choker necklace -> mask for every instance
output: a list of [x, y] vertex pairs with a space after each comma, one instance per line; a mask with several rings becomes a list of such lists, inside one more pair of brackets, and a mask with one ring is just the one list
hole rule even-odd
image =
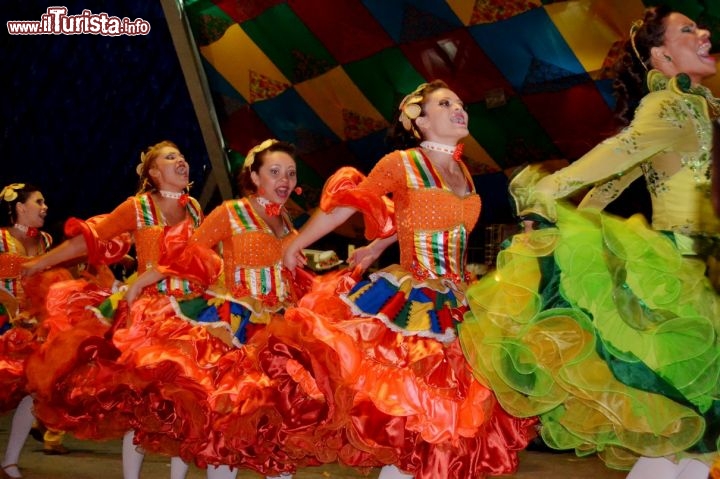
[[34, 227], [30, 227], [26, 225], [16, 223], [15, 222], [14, 227], [23, 233], [28, 237], [36, 237], [38, 234], [38, 229]]
[[255, 200], [256, 200], [258, 204], [264, 208], [265, 212], [268, 216], [279, 216], [282, 206], [281, 204], [275, 203], [263, 197], [259, 196], [255, 196]]
[[178, 192], [174, 192], [163, 190], [159, 190], [160, 196], [164, 198], [174, 199], [178, 200], [178, 204], [183, 207], [186, 206], [189, 200], [189, 195], [186, 193]]
[[453, 145], [447, 145], [439, 143], [426, 140], [420, 143], [420, 147], [428, 150], [433, 151], [444, 153], [452, 156], [453, 160], [460, 162], [462, 157], [464, 146], [463, 144]]

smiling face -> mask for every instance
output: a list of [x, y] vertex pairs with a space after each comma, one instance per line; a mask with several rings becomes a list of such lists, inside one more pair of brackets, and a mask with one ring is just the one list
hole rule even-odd
[[463, 103], [453, 91], [446, 88], [440, 88], [428, 94], [423, 105], [423, 114], [415, 120], [425, 140], [453, 145], [469, 134], [468, 125], [468, 116]]
[[41, 192], [37, 191], [32, 191], [24, 202], [17, 202], [15, 206], [16, 216], [16, 223], [30, 227], [41, 228], [44, 224], [48, 209], [48, 207]]
[[698, 84], [704, 79], [716, 73], [717, 68], [715, 58], [709, 55], [709, 51], [711, 47], [709, 30], [698, 28], [693, 21], [681, 13], [673, 12], [665, 18], [665, 31], [663, 45], [651, 48], [652, 64], [668, 76], [674, 76], [680, 73], [686, 73], [690, 78], [693, 85]]
[[148, 173], [157, 189], [175, 192], [183, 191], [189, 185], [189, 166], [184, 157], [176, 147], [172, 146], [164, 146], [159, 148], [154, 158], [148, 161], [152, 161], [152, 165], [149, 169]]
[[256, 187], [257, 194], [271, 201], [279, 204], [283, 204], [289, 199], [290, 195], [297, 185], [297, 172], [295, 160], [287, 153], [283, 151], [269, 151], [263, 153], [261, 159], [262, 163], [258, 171], [251, 172], [251, 177], [252, 181]]

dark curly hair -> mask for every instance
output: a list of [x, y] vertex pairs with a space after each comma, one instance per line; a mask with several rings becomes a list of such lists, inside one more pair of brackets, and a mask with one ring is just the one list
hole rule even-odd
[[663, 45], [666, 26], [664, 21], [674, 10], [664, 4], [646, 10], [640, 26], [633, 31], [623, 46], [623, 52], [615, 63], [614, 68], [616, 78], [613, 85], [614, 93], [616, 99], [615, 116], [622, 125], [628, 125], [632, 120], [636, 109], [640, 101], [648, 92], [646, 81], [647, 71], [652, 68], [650, 58], [651, 48]]
[[289, 155], [297, 164], [296, 149], [294, 145], [288, 142], [282, 141], [277, 141], [260, 151], [255, 153], [253, 163], [248, 167], [242, 167], [237, 175], [237, 183], [240, 190], [243, 195], [255, 194], [257, 191], [257, 186], [253, 183], [251, 175], [252, 172], [258, 173], [264, 162], [266, 155], [273, 152], [283, 152]]

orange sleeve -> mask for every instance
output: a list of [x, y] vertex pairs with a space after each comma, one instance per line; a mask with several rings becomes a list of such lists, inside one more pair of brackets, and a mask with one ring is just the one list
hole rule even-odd
[[406, 185], [405, 174], [405, 168], [399, 151], [394, 151], [381, 158], [364, 181], [360, 183], [359, 188], [370, 191], [371, 193], [379, 196], [387, 194], [391, 194], [405, 189]]
[[354, 208], [362, 213], [365, 226], [365, 237], [370, 240], [377, 238], [387, 238], [396, 232], [394, 212], [394, 203], [384, 193], [399, 192], [400, 181], [405, 177], [397, 174], [398, 168], [403, 166], [398, 161], [400, 156], [391, 154], [383, 158], [373, 170], [370, 177], [366, 177], [354, 167], [342, 167], [327, 180], [324, 186], [319, 207], [323, 211], [328, 212], [339, 206]]
[[132, 197], [126, 200], [117, 207], [94, 227], [99, 239], [107, 241], [127, 232], [134, 232], [137, 228], [137, 220], [135, 203], [135, 199]]
[[230, 220], [229, 202], [226, 201], [216, 208], [205, 218], [200, 226], [194, 232], [190, 240], [190, 244], [196, 244], [208, 248], [213, 248], [223, 240], [232, 235]]

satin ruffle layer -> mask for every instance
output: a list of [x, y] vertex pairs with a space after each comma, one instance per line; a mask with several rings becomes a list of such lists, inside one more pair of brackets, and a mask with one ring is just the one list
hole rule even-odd
[[[73, 277], [67, 270], [58, 268], [44, 272], [23, 280], [24, 298], [20, 305], [19, 312], [15, 312], [18, 304], [9, 293], [3, 299], [8, 301], [0, 303], [0, 318], [4, 316], [8, 320], [3, 326], [3, 332], [0, 337], [0, 412], [6, 412], [15, 408], [23, 397], [29, 393], [26, 368], [28, 360], [41, 345], [47, 335], [47, 326], [43, 323], [46, 312], [44, 305], [46, 295], [51, 285], [58, 281], [68, 280]], [[11, 308], [13, 312], [12, 321], [6, 307]]]
[[[357, 306], [351, 308], [342, 300], [354, 281], [339, 274], [318, 279], [314, 290], [301, 299], [299, 307], [286, 311], [283, 335], [299, 335], [298, 346], [305, 349], [308, 344], [324, 344], [327, 351], [323, 357], [311, 352], [308, 357], [319, 359], [327, 366], [335, 364], [329, 377], [332, 387], [335, 410], [328, 424], [320, 424], [314, 432], [323, 438], [328, 428], [339, 428], [348, 443], [336, 456], [345, 465], [357, 467], [393, 464], [421, 479], [443, 477], [462, 478], [511, 473], [517, 468], [517, 451], [523, 449], [534, 435], [535, 419], [518, 419], [509, 415], [500, 407], [491, 391], [482, 385], [471, 375], [456, 339], [444, 343], [433, 337], [423, 337], [412, 331], [402, 332], [381, 320], [356, 314]], [[428, 284], [409, 280], [415, 290]], [[285, 339], [278, 335], [277, 340], [284, 344]], [[363, 295], [374, 295], [372, 288]]]
[[511, 245], [498, 255], [497, 270], [468, 288], [467, 295], [471, 311], [459, 327], [459, 339], [477, 377], [494, 391], [503, 407], [516, 416], [541, 416], [543, 438], [553, 449], [575, 449], [580, 456], [597, 452], [610, 467], [629, 468], [639, 456], [663, 456], [692, 449], [715, 450], [720, 366], [718, 298], [704, 275], [704, 261], [681, 256], [670, 237], [651, 229], [639, 216], [624, 220], [605, 214], [559, 205], [557, 227], [514, 236]]
[[129, 311], [121, 300], [115, 311], [107, 294], [96, 290], [79, 281], [56, 284], [49, 307], [54, 312], [49, 319], [54, 331], [31, 363], [37, 415], [49, 427], [65, 430], [84, 440], [117, 438], [130, 429], [135, 430], [135, 443], [147, 451], [179, 456], [202, 467], [222, 464], [251, 469], [265, 475], [294, 472], [296, 468], [336, 461], [339, 456], [358, 457], [369, 456], [348, 446], [342, 428], [332, 423], [337, 418], [335, 400], [343, 398], [333, 388], [341, 374], [336, 371], [340, 363], [325, 344], [310, 337], [301, 341], [293, 330], [284, 331], [282, 316], [277, 315], [240, 349], [228, 345], [213, 331], [188, 316], [203, 309], [204, 300], [179, 301], [163, 295], [146, 295], [137, 300]]

